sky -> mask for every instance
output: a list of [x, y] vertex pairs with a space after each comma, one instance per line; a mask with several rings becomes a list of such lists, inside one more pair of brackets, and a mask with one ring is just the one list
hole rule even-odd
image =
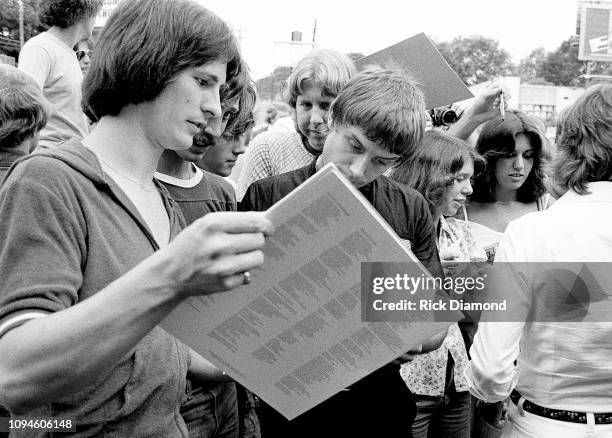
[[[268, 75], [276, 66], [291, 64], [312, 47], [313, 29], [316, 20], [315, 47], [335, 49], [343, 53], [356, 52], [368, 55], [422, 31], [435, 41], [448, 41], [458, 36], [481, 35], [499, 40], [501, 47], [510, 52], [515, 63], [539, 46], [549, 51], [553, 51], [566, 39], [575, 33], [577, 0], [368, 0], [310, 0], [303, 2], [280, 0], [197, 0], [203, 5], [213, 11], [231, 25], [240, 40], [242, 51], [255, 80]], [[299, 46], [287, 44], [293, 31], [301, 31], [304, 44]]]

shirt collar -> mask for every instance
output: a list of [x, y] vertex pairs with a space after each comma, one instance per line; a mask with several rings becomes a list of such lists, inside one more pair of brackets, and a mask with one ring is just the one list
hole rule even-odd
[[612, 182], [606, 181], [600, 181], [596, 182], [591, 182], [587, 184], [587, 188], [588, 194], [581, 195], [570, 189], [551, 206], [551, 209], [557, 205], [565, 205], [566, 203], [581, 202], [605, 202], [612, 203]]

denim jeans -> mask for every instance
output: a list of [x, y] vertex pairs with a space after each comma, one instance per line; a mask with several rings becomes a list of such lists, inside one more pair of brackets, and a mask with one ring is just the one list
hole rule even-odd
[[500, 438], [502, 433], [502, 429], [505, 422], [502, 418], [503, 402], [488, 404], [483, 402], [472, 396], [472, 405], [471, 438]]
[[471, 396], [468, 391], [457, 392], [453, 390], [441, 396], [433, 396], [415, 395], [416, 400], [417, 412], [415, 419], [412, 426], [412, 431], [414, 438], [470, 438], [470, 420]]
[[239, 433], [238, 412], [236, 397], [236, 388], [233, 382], [212, 383], [201, 386], [188, 381], [187, 396], [181, 407], [180, 412], [187, 426], [190, 438], [237, 438]]

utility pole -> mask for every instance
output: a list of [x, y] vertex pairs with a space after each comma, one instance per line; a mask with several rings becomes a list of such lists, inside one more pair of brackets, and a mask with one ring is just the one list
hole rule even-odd
[[316, 33], [317, 25], [317, 21], [315, 18], [314, 22], [313, 33], [312, 43], [312, 47], [313, 49], [315, 48], [316, 40]]
[[20, 51], [22, 47], [23, 49], [24, 41], [24, 9], [23, 0], [18, 0], [19, 14], [19, 29], [20, 47]]

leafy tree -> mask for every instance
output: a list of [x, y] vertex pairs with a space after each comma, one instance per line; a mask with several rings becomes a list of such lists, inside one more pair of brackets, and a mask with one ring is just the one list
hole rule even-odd
[[[19, 4], [18, 0], [0, 0], [0, 52], [4, 52], [9, 55], [16, 57], [19, 51]], [[39, 19], [39, 4], [38, 0], [23, 0], [24, 16], [24, 42], [46, 29], [42, 24]]]
[[[586, 72], [587, 63], [582, 61], [578, 60], [578, 56], [579, 48], [576, 36], [571, 36], [566, 40], [554, 51], [546, 54], [542, 48], [535, 49], [528, 57], [522, 60], [517, 70], [523, 81], [531, 83], [548, 83], [553, 85], [566, 86], [576, 86], [583, 85], [583, 80], [580, 76]], [[589, 70], [591, 74], [612, 75], [612, 63], [606, 62], [589, 62]]]
[[517, 67], [516, 75], [520, 76], [522, 82], [532, 83], [538, 79], [538, 72], [542, 64], [545, 60], [547, 56], [546, 50], [542, 47], [538, 47], [531, 52], [528, 56], [522, 59]]
[[467, 85], [472, 85], [493, 79], [498, 76], [503, 76], [511, 74], [513, 68], [510, 53], [501, 48], [498, 41], [484, 36], [475, 35], [466, 38], [458, 37], [449, 42], [443, 42], [438, 45], [438, 49], [453, 69]]
[[569, 38], [561, 43], [561, 45], [553, 52], [549, 53], [539, 67], [537, 72], [539, 76], [556, 85], [571, 86], [576, 86], [580, 85], [581, 81], [580, 75], [584, 73], [584, 65], [582, 61], [578, 60], [578, 53], [579, 49], [573, 38]]

